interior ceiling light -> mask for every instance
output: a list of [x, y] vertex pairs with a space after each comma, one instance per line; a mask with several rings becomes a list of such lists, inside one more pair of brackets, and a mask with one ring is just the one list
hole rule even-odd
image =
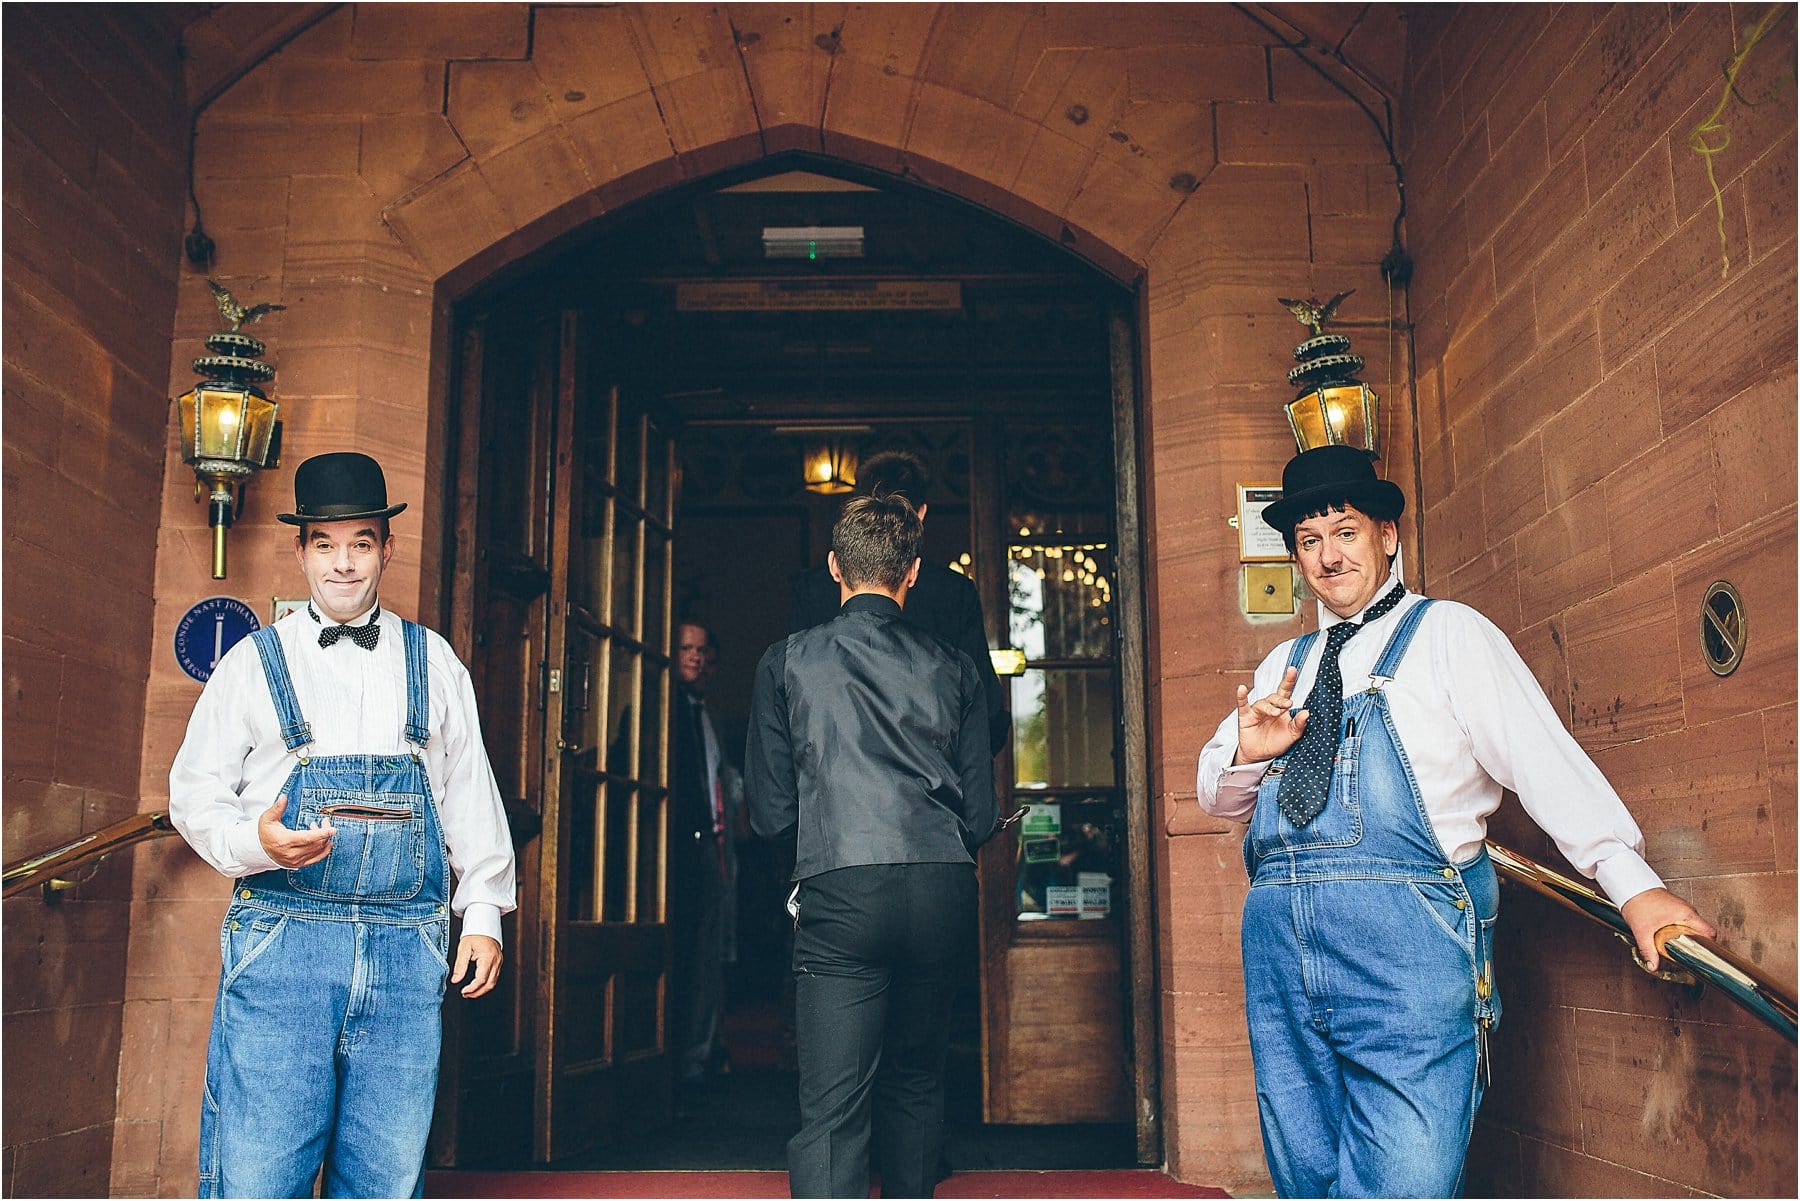
[[772, 227], [763, 228], [762, 236], [765, 258], [803, 258], [813, 260], [824, 258], [862, 258], [864, 253], [864, 228], [860, 226], [810, 226]]

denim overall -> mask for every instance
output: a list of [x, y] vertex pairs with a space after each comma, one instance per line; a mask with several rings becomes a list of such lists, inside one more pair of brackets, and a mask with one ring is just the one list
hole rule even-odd
[[296, 830], [327, 818], [337, 831], [328, 857], [298, 870], [269, 870], [238, 881], [221, 930], [222, 971], [208, 1051], [200, 1146], [200, 1196], [309, 1197], [323, 1161], [323, 1196], [421, 1196], [425, 1147], [436, 1089], [441, 1032], [440, 1009], [448, 967], [448, 859], [420, 753], [429, 739], [425, 636], [422, 627], [404, 621], [409, 754], [307, 756], [312, 731], [301, 715], [283, 652], [272, 627], [253, 635], [294, 768], [284, 787], [283, 824]]
[[[1327, 808], [1304, 828], [1293, 827], [1276, 803], [1286, 757], [1275, 759], [1264, 776], [1243, 854], [1252, 883], [1243, 914], [1242, 941], [1249, 1025], [1266, 1159], [1280, 1197], [1371, 1196], [1446, 1197], [1459, 1195], [1474, 1113], [1482, 1096], [1487, 1034], [1501, 1012], [1491, 967], [1491, 933], [1498, 906], [1497, 876], [1484, 850], [1468, 864], [1452, 864], [1431, 829], [1406, 752], [1395, 731], [1385, 694], [1431, 601], [1425, 599], [1403, 614], [1362, 693], [1346, 698]], [[1317, 632], [1297, 639], [1288, 666], [1301, 666]]]

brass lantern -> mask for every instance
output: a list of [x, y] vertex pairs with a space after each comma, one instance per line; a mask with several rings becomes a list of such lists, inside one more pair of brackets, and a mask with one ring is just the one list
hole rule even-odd
[[[179, 399], [182, 459], [196, 474], [195, 500], [208, 502], [212, 541], [212, 579], [226, 577], [226, 533], [242, 506], [244, 486], [254, 471], [278, 464], [280, 431], [277, 403], [268, 399], [260, 386], [274, 379], [275, 369], [259, 359], [266, 349], [262, 342], [237, 332], [235, 328], [210, 335], [204, 342], [214, 354], [193, 359], [193, 368], [202, 381]], [[257, 306], [265, 311], [278, 306]]]
[[855, 487], [858, 456], [855, 446], [847, 437], [831, 436], [809, 448], [804, 457], [804, 485], [807, 490], [823, 494], [839, 494], [852, 491]]
[[1281, 301], [1295, 317], [1315, 333], [1293, 349], [1297, 365], [1288, 372], [1288, 382], [1301, 390], [1285, 407], [1298, 446], [1301, 452], [1327, 445], [1350, 445], [1365, 449], [1379, 457], [1379, 397], [1356, 376], [1365, 365], [1362, 356], [1351, 353], [1349, 336], [1322, 332], [1322, 326], [1351, 292], [1343, 292], [1323, 304], [1315, 301]]

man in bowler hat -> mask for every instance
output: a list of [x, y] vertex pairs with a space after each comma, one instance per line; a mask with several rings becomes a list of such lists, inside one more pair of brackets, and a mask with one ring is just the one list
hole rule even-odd
[[1368, 451], [1331, 445], [1296, 455], [1283, 472], [1283, 497], [1265, 510], [1265, 520], [1282, 534], [1319, 606], [1320, 630], [1281, 644], [1261, 664], [1199, 756], [1197, 792], [1203, 810], [1250, 824], [1243, 853], [1251, 882], [1242, 920], [1242, 947], [1249, 1026], [1267, 1163], [1279, 1196], [1459, 1196], [1473, 1118], [1488, 1078], [1488, 1035], [1501, 1014], [1491, 952], [1498, 883], [1483, 844], [1487, 819], [1509, 789], [1569, 860], [1621, 906], [1644, 961], [1654, 970], [1660, 958], [1659, 931], [1715, 933], [1687, 902], [1670, 892], [1642, 858], [1643, 838], [1619, 797], [1569, 734], [1505, 634], [1473, 608], [1408, 591], [1394, 565], [1404, 494], [1376, 474]]
[[[221, 658], [198, 701], [170, 774], [170, 817], [197, 854], [234, 883], [221, 934], [222, 969], [209, 1040], [199, 1148], [201, 1197], [310, 1196], [322, 1166], [324, 1196], [419, 1196], [435, 1091], [446, 978], [471, 999], [493, 990], [502, 962], [500, 917], [515, 906], [515, 866], [501, 799], [484, 749], [469, 675], [442, 637], [381, 607], [378, 585], [395, 549], [388, 522], [407, 505], [389, 503], [382, 469], [367, 455], [334, 452], [305, 460], [295, 473], [295, 510], [278, 518], [298, 528], [293, 549], [309, 593], [308, 605], [235, 645]], [[462, 931], [451, 960], [450, 915], [461, 917]]]

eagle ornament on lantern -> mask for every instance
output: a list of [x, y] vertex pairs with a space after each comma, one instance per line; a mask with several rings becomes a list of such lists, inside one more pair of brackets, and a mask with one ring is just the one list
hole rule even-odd
[[1378, 396], [1356, 376], [1364, 367], [1363, 357], [1349, 352], [1351, 341], [1347, 335], [1322, 332], [1344, 300], [1354, 294], [1352, 290], [1338, 293], [1328, 301], [1276, 299], [1314, 335], [1293, 348], [1297, 365], [1288, 372], [1288, 382], [1302, 389], [1285, 407], [1295, 437], [1301, 452], [1327, 445], [1345, 444], [1360, 447], [1379, 457]]
[[277, 465], [279, 458], [280, 426], [277, 403], [267, 399], [262, 386], [273, 380], [276, 368], [260, 360], [266, 345], [239, 330], [286, 306], [266, 303], [243, 308], [226, 288], [208, 279], [220, 316], [230, 328], [208, 335], [204, 345], [215, 353], [195, 358], [191, 363], [201, 382], [179, 398], [182, 459], [196, 473], [196, 501], [207, 501], [212, 532], [212, 579], [226, 577], [226, 533], [242, 506], [244, 485], [255, 470]]

